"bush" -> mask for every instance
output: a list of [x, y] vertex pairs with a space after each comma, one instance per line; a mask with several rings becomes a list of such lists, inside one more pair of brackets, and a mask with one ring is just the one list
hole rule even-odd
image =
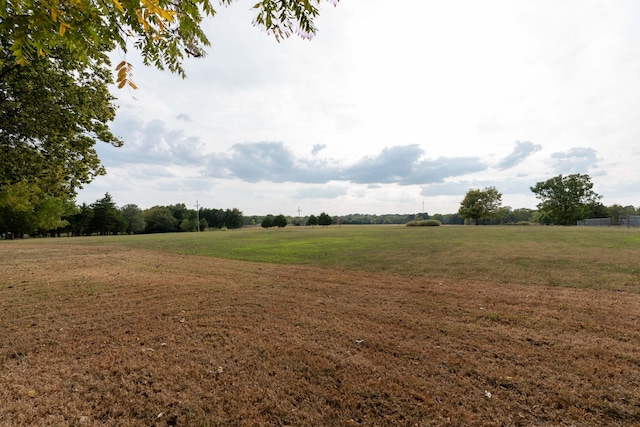
[[406, 224], [408, 226], [440, 226], [441, 222], [437, 220], [429, 219], [431, 220], [415, 220], [411, 221]]

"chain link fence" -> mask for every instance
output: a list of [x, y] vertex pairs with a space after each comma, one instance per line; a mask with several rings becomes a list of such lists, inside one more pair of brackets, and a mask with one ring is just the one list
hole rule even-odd
[[[605, 227], [612, 226], [611, 218], [593, 218], [577, 221], [578, 226]], [[627, 227], [629, 228], [634, 227], [640, 227], [640, 216], [629, 216], [627, 217], [621, 218], [613, 224], [614, 226]]]

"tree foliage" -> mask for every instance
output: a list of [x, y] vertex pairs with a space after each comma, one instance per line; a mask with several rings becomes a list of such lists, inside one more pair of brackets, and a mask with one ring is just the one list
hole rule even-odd
[[287, 219], [283, 214], [279, 214], [273, 218], [273, 226], [281, 228], [285, 228], [288, 223]]
[[144, 218], [146, 223], [145, 232], [148, 233], [161, 233], [178, 231], [179, 220], [172, 215], [171, 209], [165, 206], [154, 206], [144, 212]]
[[542, 201], [538, 204], [539, 210], [545, 213], [548, 217], [551, 223], [558, 225], [575, 225], [577, 221], [587, 218], [591, 212], [596, 212], [602, 210], [597, 207], [602, 197], [592, 190], [593, 186], [590, 176], [586, 174], [572, 174], [567, 176], [559, 175], [543, 182], [539, 182], [529, 189]]
[[309, 216], [306, 222], [306, 225], [311, 225], [312, 227], [316, 225], [318, 225], [318, 218], [314, 215], [313, 214]]
[[146, 225], [144, 218], [143, 211], [135, 204], [127, 204], [120, 209], [121, 214], [127, 225], [125, 230], [128, 234], [132, 234], [144, 232]]
[[323, 211], [318, 217], [318, 225], [320, 225], [324, 227], [328, 226], [332, 224], [332, 217]]
[[488, 187], [483, 190], [479, 189], [471, 189], [466, 193], [465, 197], [462, 201], [457, 214], [466, 219], [472, 219], [477, 226], [480, 219], [486, 219], [498, 216], [501, 212], [502, 194], [494, 187]]
[[117, 146], [122, 142], [109, 131], [108, 124], [114, 118], [115, 108], [107, 88], [111, 75], [109, 68], [103, 65], [82, 63], [62, 47], [53, 49], [55, 55], [47, 58], [35, 57], [28, 66], [20, 66], [11, 62], [11, 53], [8, 48], [7, 34], [0, 32], [0, 159], [0, 191], [3, 200], [4, 214], [13, 218], [7, 226], [8, 219], [3, 220], [5, 227], [16, 233], [31, 233], [40, 228], [63, 222], [62, 215], [30, 223], [17, 221], [26, 205], [31, 205], [30, 210], [34, 212], [39, 209], [47, 215], [66, 214], [68, 209], [62, 207], [71, 204], [77, 189], [90, 182], [97, 176], [105, 173], [94, 147], [97, 142], [103, 142]]
[[108, 124], [115, 118], [115, 109], [107, 85], [111, 79], [110, 69], [102, 65], [85, 66], [63, 49], [57, 49], [55, 58], [35, 58], [27, 68], [6, 63], [10, 53], [5, 46], [6, 38], [0, 33], [1, 42], [0, 57], [5, 63], [0, 65], [0, 155], [3, 161], [0, 167], [0, 184], [14, 183], [25, 178], [53, 195], [74, 195], [77, 188], [92, 181], [97, 176], [105, 173], [101, 166], [94, 145], [100, 141], [119, 147], [123, 143], [109, 131]]
[[23, 180], [9, 185], [0, 186], [0, 231], [4, 233], [8, 232], [11, 238], [22, 237], [26, 234], [40, 234], [50, 231], [54, 232], [68, 225], [67, 221], [62, 218], [75, 212], [75, 205], [65, 198], [52, 196], [46, 193], [36, 184]]
[[274, 226], [274, 216], [270, 214], [264, 217], [261, 222], [261, 227], [267, 229]]
[[[24, 65], [40, 57], [47, 56], [58, 47], [63, 47], [85, 61], [107, 62], [107, 53], [118, 47], [125, 52], [132, 46], [141, 53], [144, 63], [184, 75], [182, 64], [185, 56], [203, 56], [210, 43], [201, 27], [203, 19], [216, 13], [210, 0], [175, 1], [171, 0], [4, 0], [0, 9], [0, 33], [7, 35], [6, 45], [17, 64]], [[256, 13], [254, 24], [265, 29], [279, 40], [296, 34], [304, 38], [312, 37], [317, 31], [314, 22], [319, 13], [320, 0], [259, 0], [254, 7]], [[234, 0], [219, 0], [222, 6], [230, 5]], [[125, 70], [121, 82], [127, 82]]]
[[93, 214], [90, 224], [91, 231], [103, 235], [116, 234], [127, 229], [127, 224], [112, 198], [112, 196], [107, 192], [104, 197], [92, 204]]

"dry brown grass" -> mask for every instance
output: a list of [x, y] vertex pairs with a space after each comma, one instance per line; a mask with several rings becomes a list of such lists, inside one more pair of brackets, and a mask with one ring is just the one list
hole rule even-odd
[[259, 264], [114, 247], [31, 245], [0, 244], [0, 425], [181, 425], [320, 425], [333, 426], [368, 425], [638, 425], [640, 421], [640, 295], [636, 293], [549, 287], [332, 270], [314, 267]]

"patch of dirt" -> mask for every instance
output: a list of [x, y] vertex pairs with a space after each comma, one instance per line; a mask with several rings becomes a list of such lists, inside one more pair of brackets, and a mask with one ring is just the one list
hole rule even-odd
[[263, 425], [385, 426], [474, 425], [638, 425], [640, 421], [640, 295], [634, 293], [569, 289], [356, 272], [307, 267], [250, 263], [113, 247], [104, 248], [6, 243], [0, 249], [0, 425], [236, 426]]

